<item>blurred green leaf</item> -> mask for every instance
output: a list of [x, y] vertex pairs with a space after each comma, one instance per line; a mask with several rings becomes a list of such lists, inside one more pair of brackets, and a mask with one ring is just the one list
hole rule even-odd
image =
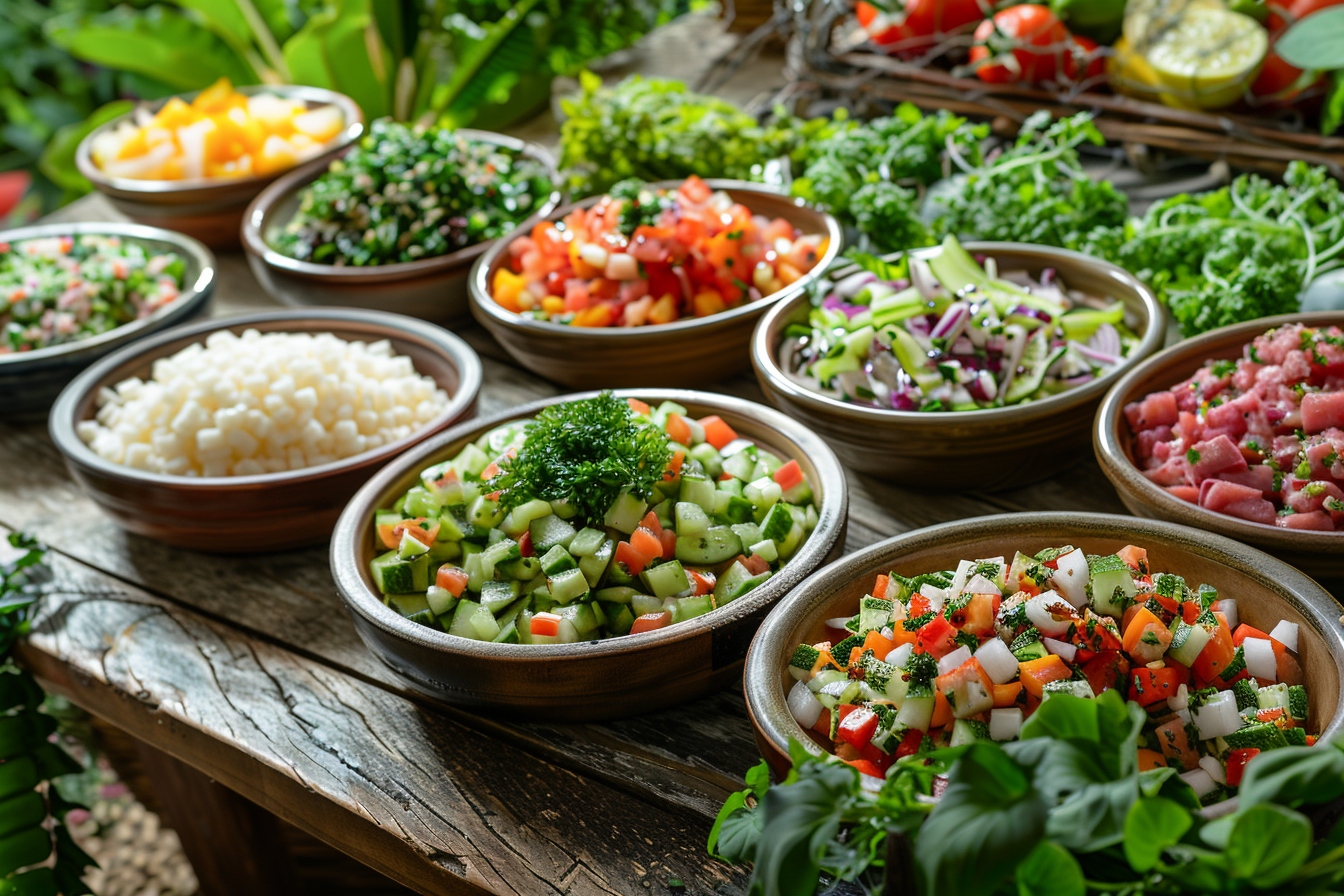
[[283, 54], [295, 82], [335, 89], [352, 97], [362, 108], [367, 120], [390, 115], [393, 68], [390, 52], [383, 42], [369, 8], [369, 0], [343, 0], [340, 4], [310, 19], [303, 28], [284, 44]]
[[91, 189], [91, 185], [78, 171], [75, 164], [76, 151], [80, 142], [96, 128], [109, 121], [132, 110], [135, 104], [128, 100], [120, 100], [104, 105], [84, 121], [67, 125], [59, 129], [48, 143], [42, 153], [38, 163], [41, 172], [71, 199], [82, 195]]
[[196, 13], [211, 30], [233, 44], [248, 44], [251, 40], [251, 31], [244, 16], [235, 0], [171, 0], [178, 6]]
[[1344, 7], [1337, 6], [1319, 10], [1304, 17], [1290, 27], [1275, 43], [1275, 52], [1291, 65], [1305, 69], [1330, 70], [1344, 68]]

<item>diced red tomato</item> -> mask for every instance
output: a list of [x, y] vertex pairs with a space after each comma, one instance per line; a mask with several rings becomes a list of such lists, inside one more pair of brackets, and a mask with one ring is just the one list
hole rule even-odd
[[744, 559], [743, 563], [752, 574], [754, 576], [760, 575], [768, 571], [770, 567], [769, 561], [766, 560], [758, 554], [754, 553]]
[[974, 34], [975, 45], [970, 51], [970, 61], [980, 79], [988, 83], [997, 83], [1023, 81], [1034, 83], [1048, 81], [1054, 78], [1059, 67], [1058, 61], [1068, 57], [1068, 31], [1047, 5], [1024, 3], [1005, 8], [982, 22]]
[[771, 478], [785, 491], [792, 489], [803, 482], [804, 476], [800, 466], [796, 459], [791, 459], [777, 470]]
[[663, 527], [655, 511], [650, 510], [640, 522], [640, 526], [652, 532], [656, 535], [661, 536]]
[[628, 542], [618, 542], [614, 557], [615, 561], [624, 564], [631, 575], [638, 576], [645, 568], [650, 560]]
[[663, 529], [659, 535], [662, 551], [662, 559], [667, 560], [674, 559], [676, 546], [677, 537], [675, 531], [668, 529]]
[[680, 414], [673, 412], [668, 414], [666, 424], [666, 431], [669, 438], [678, 443], [689, 446], [692, 438], [692, 433], [689, 425]]
[[671, 624], [672, 616], [671, 612], [666, 610], [661, 612], [645, 614], [636, 618], [629, 633], [634, 634], [660, 629]]
[[435, 585], [447, 591], [454, 597], [460, 597], [467, 588], [469, 577], [465, 570], [446, 565], [440, 566], [436, 574]]
[[917, 630], [917, 642], [923, 650], [939, 658], [957, 647], [955, 640], [957, 630], [941, 613]]
[[1099, 653], [1083, 664], [1082, 671], [1094, 693], [1099, 694], [1106, 690], [1117, 689], [1128, 674], [1131, 662], [1118, 650], [1107, 650]]
[[1132, 670], [1129, 698], [1142, 706], [1147, 707], [1176, 695], [1179, 681], [1175, 672], [1166, 668], [1153, 669], [1146, 666], [1139, 666]]
[[698, 421], [704, 429], [706, 441], [717, 450], [721, 450], [739, 437], [732, 427], [716, 415], [710, 415]]
[[715, 577], [712, 573], [693, 570], [687, 570], [687, 574], [695, 588], [695, 595], [702, 595], [712, 593], [716, 581]]
[[847, 763], [859, 771], [860, 774], [879, 779], [885, 779], [885, 773], [877, 764], [870, 760], [865, 758], [858, 758], [860, 759], [847, 760]]
[[868, 745], [876, 731], [879, 723], [879, 718], [873, 711], [864, 707], [860, 707], [847, 714], [839, 724], [838, 729], [838, 736], [843, 740], [860, 749]]
[[644, 557], [647, 562], [662, 558], [662, 544], [658, 536], [648, 529], [640, 526], [631, 534], [629, 542], [632, 548]]
[[536, 555], [533, 547], [530, 531], [524, 531], [520, 537], [518, 542], [521, 556], [526, 557], [531, 557]]
[[1256, 748], [1237, 748], [1229, 752], [1226, 768], [1226, 779], [1229, 786], [1239, 786], [1244, 776], [1246, 767], [1250, 760], [1261, 752]]
[[647, 416], [651, 416], [652, 410], [647, 403], [635, 398], [627, 398], [627, 403], [630, 408], [635, 414]]
[[923, 740], [924, 733], [918, 730], [913, 728], [906, 731], [902, 739], [895, 752], [895, 758], [901, 758], [906, 756], [915, 754], [919, 749]]
[[533, 615], [530, 624], [530, 633], [535, 636], [542, 636], [553, 637], [558, 635], [561, 617], [555, 614], [544, 612]]

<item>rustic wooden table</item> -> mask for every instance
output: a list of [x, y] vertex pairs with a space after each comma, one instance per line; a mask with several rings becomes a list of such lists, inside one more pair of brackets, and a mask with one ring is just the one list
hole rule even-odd
[[[670, 711], [601, 725], [522, 724], [437, 705], [414, 694], [363, 647], [335, 593], [325, 548], [265, 556], [219, 557], [176, 550], [120, 530], [75, 487], [43, 426], [0, 423], [0, 534], [22, 528], [50, 545], [57, 579], [18, 657], [52, 690], [144, 742], [158, 798], [181, 837], [207, 893], [287, 893], [290, 873], [267, 844], [274, 838], [274, 817], [286, 820], [412, 889], [426, 893], [483, 894], [688, 892], [740, 893], [746, 874], [708, 858], [704, 841], [718, 806], [758, 757], [739, 686]], [[919, 527], [988, 513], [1054, 510], [1125, 511], [1089, 454], [1044, 483], [995, 494], [920, 494], [850, 474], [849, 550]], [[482, 355], [486, 375], [478, 410], [484, 416], [559, 390], [516, 367], [482, 329], [467, 324], [457, 331]], [[223, 253], [211, 314], [220, 318], [271, 306], [238, 253]], [[91, 196], [60, 211], [57, 220], [107, 220], [119, 217], [104, 200]], [[746, 376], [718, 385], [720, 391], [762, 401], [755, 382]], [[688, 42], [672, 43], [663, 72], [683, 72]], [[526, 134], [534, 138], [554, 130], [544, 122]], [[755, 92], [748, 77], [736, 100]]]

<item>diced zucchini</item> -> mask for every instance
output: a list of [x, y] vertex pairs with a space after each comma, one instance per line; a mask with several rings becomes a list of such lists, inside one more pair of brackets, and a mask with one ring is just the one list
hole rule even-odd
[[529, 527], [534, 550], [540, 553], [544, 553], [557, 545], [566, 549], [570, 548], [577, 534], [575, 529], [570, 523], [551, 513], [547, 504], [547, 514], [532, 521]]
[[572, 555], [560, 545], [555, 545], [546, 552], [540, 559], [540, 565], [542, 572], [549, 576], [553, 576], [561, 572], [577, 568], [577, 564]]
[[616, 544], [615, 540], [607, 540], [596, 552], [589, 556], [579, 558], [578, 565], [591, 587], [595, 587], [600, 584], [614, 556]]
[[863, 598], [860, 602], [859, 624], [858, 631], [862, 635], [874, 630], [879, 631], [888, 625], [891, 619], [892, 609], [892, 603], [884, 599], [870, 596]]
[[648, 589], [652, 594], [661, 599], [686, 591], [691, 587], [689, 578], [680, 562], [675, 559], [649, 568], [641, 572], [641, 578]]
[[632, 534], [647, 511], [647, 504], [642, 500], [629, 492], [621, 492], [606, 513], [604, 521], [605, 525], [625, 534]]
[[694, 565], [714, 565], [728, 560], [743, 552], [741, 542], [731, 528], [724, 526], [714, 526], [706, 530], [703, 534], [691, 536], [679, 536], [676, 542], [675, 555], [677, 560]]
[[1190, 667], [1211, 639], [1211, 633], [1201, 625], [1190, 625], [1179, 619], [1173, 620], [1173, 637], [1168, 649], [1168, 655], [1177, 662]]
[[1233, 749], [1255, 748], [1263, 751], [1287, 746], [1288, 744], [1281, 730], [1272, 723], [1255, 723], [1227, 734], [1224, 738], [1228, 746]]
[[590, 556], [598, 551], [607, 540], [606, 533], [599, 529], [586, 527], [578, 531], [578, 532], [566, 547], [573, 556], [578, 557]]
[[1258, 689], [1253, 681], [1246, 679], [1241, 679], [1233, 684], [1232, 688], [1236, 702], [1238, 711], [1250, 709], [1254, 710], [1258, 708]]
[[548, 589], [551, 595], [558, 603], [565, 604], [572, 602], [586, 593], [590, 590], [589, 584], [582, 571], [576, 568], [570, 568], [554, 574], [548, 574]]

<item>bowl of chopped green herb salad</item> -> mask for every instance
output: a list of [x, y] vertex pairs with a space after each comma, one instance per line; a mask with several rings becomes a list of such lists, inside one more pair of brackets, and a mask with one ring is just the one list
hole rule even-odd
[[382, 120], [373, 123], [368, 134], [339, 158], [303, 166], [274, 182], [257, 197], [244, 216], [241, 237], [251, 268], [266, 291], [286, 305], [371, 307], [434, 321], [450, 321], [467, 313], [467, 280], [472, 264], [493, 242], [550, 214], [561, 202], [554, 162], [545, 149], [501, 134], [467, 129], [426, 128]]
[[558, 396], [458, 427], [408, 452], [369, 481], [345, 509], [332, 538], [332, 574], [358, 632], [372, 652], [417, 689], [443, 701], [535, 718], [575, 721], [620, 717], [690, 700], [737, 678], [751, 636], [771, 606], [842, 548], [847, 516], [846, 480], [835, 456], [817, 435], [776, 411], [735, 397], [683, 390], [638, 389]]
[[186, 321], [203, 310], [214, 287], [216, 261], [210, 250], [193, 238], [160, 228], [124, 223], [45, 224], [0, 231], [0, 419], [11, 420], [42, 416], [65, 385], [89, 364], [134, 340]]

